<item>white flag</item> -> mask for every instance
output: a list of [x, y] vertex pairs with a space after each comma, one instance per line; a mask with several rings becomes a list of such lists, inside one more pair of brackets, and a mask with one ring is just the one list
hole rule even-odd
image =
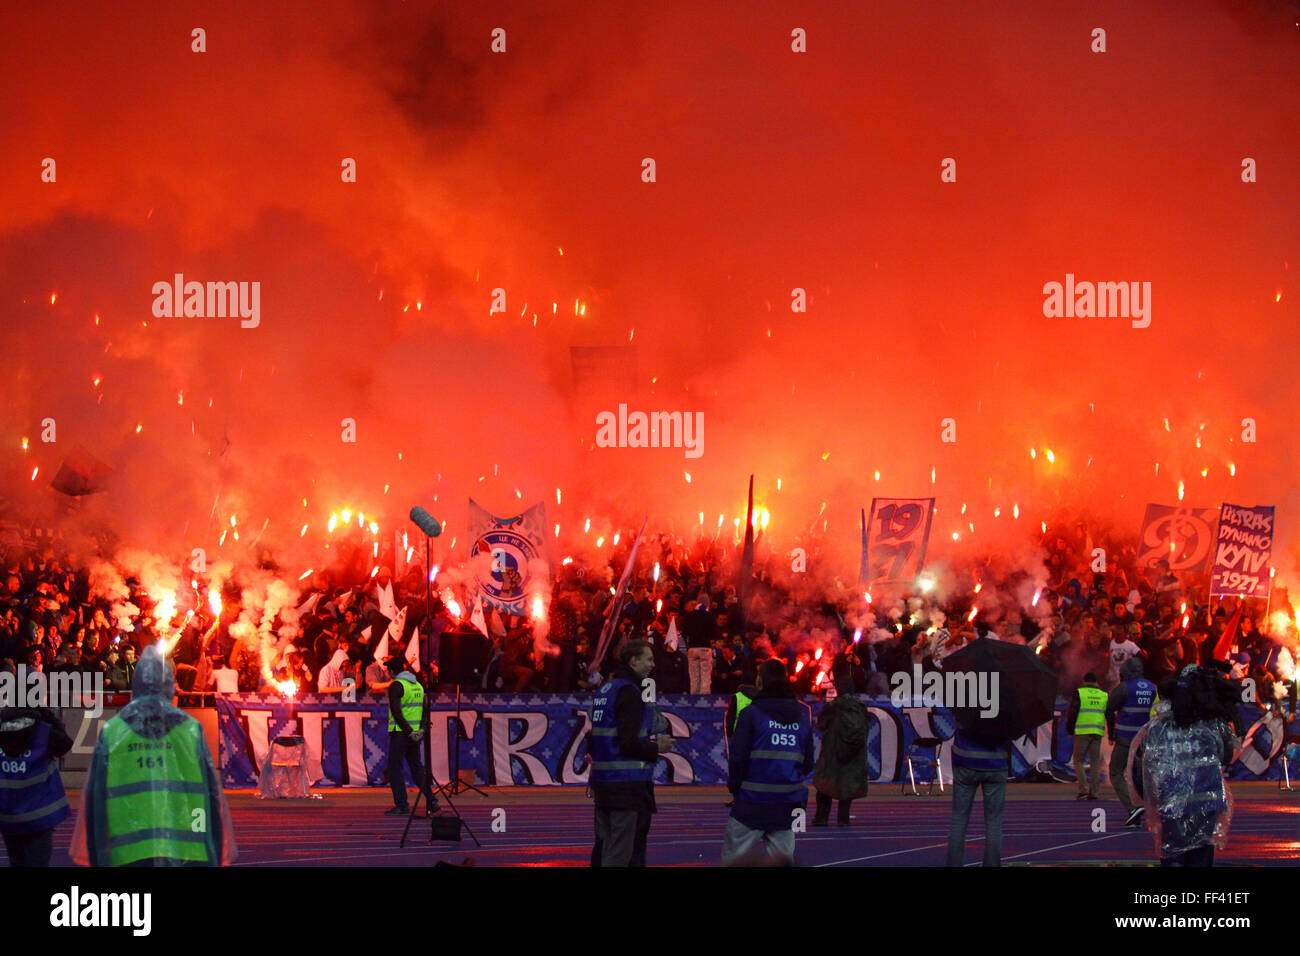
[[679, 634], [676, 624], [676, 616], [675, 614], [670, 617], [668, 629], [665, 638], [665, 648], [671, 652], [675, 652], [679, 645]]
[[384, 663], [385, 658], [390, 655], [388, 633], [386, 632], [377, 646], [374, 653], [375, 661], [380, 664]]
[[382, 587], [376, 586], [380, 613], [390, 619], [398, 617], [398, 609], [394, 598], [392, 582]]
[[413, 631], [410, 641], [408, 643], [405, 654], [405, 659], [414, 671], [419, 669], [419, 636], [417, 627]]
[[481, 601], [476, 598], [475, 606], [470, 616], [470, 623], [475, 627], [486, 637], [490, 637], [482, 608]]
[[406, 621], [407, 610], [405, 607], [396, 613], [395, 617], [389, 624], [384, 637], [392, 636], [395, 640], [400, 640]]
[[321, 597], [321, 592], [316, 592], [311, 595], [297, 608], [297, 612], [300, 616], [314, 611]]

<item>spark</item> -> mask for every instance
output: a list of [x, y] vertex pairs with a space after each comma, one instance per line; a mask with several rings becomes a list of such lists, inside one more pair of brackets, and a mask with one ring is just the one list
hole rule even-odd
[[1036, 459], [1037, 455], [1035, 448], [1031, 447], [1030, 452], [1031, 459]]
[[27, 451], [29, 447], [29, 440], [27, 437], [23, 437], [21, 441], [23, 451]]
[[573, 557], [565, 557], [562, 562], [562, 565], [567, 566], [573, 562]]
[[826, 452], [821, 456], [823, 461], [824, 461], [828, 460], [830, 453], [831, 452]]
[[298, 580], [301, 581], [305, 579], [313, 573], [313, 569], [309, 569], [300, 575]]
[[300, 537], [304, 536], [308, 528], [308, 524], [304, 524], [300, 532]]
[[1017, 503], [1013, 505], [1013, 516], [1016, 520], [1019, 518], [1020, 510]]
[[39, 471], [39, 465], [32, 471], [31, 479], [33, 482], [36, 478]]
[[584, 533], [589, 533], [591, 525], [591, 519], [588, 517], [585, 522]]
[[1055, 460], [1054, 452], [1049, 449], [1044, 452], [1049, 462], [1054, 464]]
[[1235, 477], [1235, 463], [1230, 462], [1229, 465], [1230, 476]]
[[141, 434], [142, 430], [142, 423], [138, 423], [136, 428], [136, 432]]
[[690, 484], [692, 480], [690, 472], [684, 472], [686, 482]]
[[1171, 431], [1169, 420], [1166, 416], [1163, 420], [1164, 427], [1167, 433]]
[[932, 466], [931, 474], [931, 478], [932, 484], [936, 484], [936, 469]]
[[620, 537], [620, 533], [615, 533], [613, 539], [613, 543], [616, 547], [619, 543]]
[[977, 605], [973, 606], [967, 618], [968, 623], [972, 622], [978, 614], [979, 609]]
[[1043, 521], [1039, 524], [1041, 524], [1042, 533], [1046, 534], [1047, 530], [1047, 526], [1045, 521]]
[[603, 536], [599, 536], [597, 540], [596, 545], [598, 548], [603, 546], [604, 539], [605, 540]]
[[560, 505], [562, 502], [562, 496], [561, 489], [557, 487], [556, 492], [557, 505]]
[[982, 582], [976, 584], [973, 594], [979, 594], [982, 589]]
[[780, 491], [782, 487], [782, 480], [779, 476], [777, 482], [777, 490]]
[[554, 536], [558, 538], [560, 531], [560, 526], [557, 522], [554, 527]]
[[1178, 487], [1178, 498], [1180, 501], [1184, 499], [1185, 489], [1184, 481], [1180, 480]]
[[874, 479], [877, 481], [881, 480], [880, 479], [880, 473], [877, 469], [874, 473]]

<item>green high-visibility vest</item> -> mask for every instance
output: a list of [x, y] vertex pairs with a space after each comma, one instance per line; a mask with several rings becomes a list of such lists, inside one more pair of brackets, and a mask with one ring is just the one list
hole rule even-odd
[[1075, 736], [1084, 735], [1103, 735], [1105, 731], [1105, 710], [1108, 697], [1107, 693], [1098, 688], [1082, 687], [1078, 689], [1080, 706], [1075, 725]]
[[[398, 682], [402, 687], [401, 711], [412, 730], [418, 731], [422, 723], [424, 696], [424, 689], [420, 684], [414, 681], [399, 678]], [[390, 704], [389, 732], [397, 732], [401, 730]]]
[[742, 691], [737, 691], [735, 694], [737, 704], [736, 711], [736, 717], [738, 721], [740, 713], [753, 701]]
[[110, 865], [119, 866], [147, 859], [162, 859], [217, 864], [210, 836], [209, 795], [199, 755], [200, 749], [207, 746], [198, 721], [188, 718], [159, 739], [140, 736], [118, 716], [104, 725], [100, 738], [106, 748], [105, 810]]

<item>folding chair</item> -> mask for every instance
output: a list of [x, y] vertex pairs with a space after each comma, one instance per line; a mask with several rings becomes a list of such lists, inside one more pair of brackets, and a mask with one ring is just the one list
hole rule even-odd
[[[939, 751], [943, 741], [933, 737], [917, 737], [907, 748], [905, 756], [908, 770], [908, 779], [912, 795], [920, 796], [916, 778], [916, 771], [918, 767], [930, 769], [931, 775], [928, 781], [929, 787], [929, 794], [933, 795], [935, 785], [937, 781], [941, 793], [944, 792], [941, 761]], [[902, 794], [907, 795], [908, 791], [905, 787]]]

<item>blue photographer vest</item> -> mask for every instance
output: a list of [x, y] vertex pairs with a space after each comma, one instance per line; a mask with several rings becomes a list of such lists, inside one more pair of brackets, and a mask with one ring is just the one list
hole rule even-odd
[[[654, 763], [623, 756], [619, 749], [616, 710], [617, 697], [624, 688], [632, 688], [639, 698], [641, 688], [635, 682], [621, 678], [613, 678], [599, 687], [589, 709], [592, 723], [589, 751], [592, 761], [590, 783], [648, 782], [653, 780]], [[638, 731], [638, 739], [648, 741], [653, 730], [654, 708], [643, 705], [641, 725]]]
[[31, 747], [23, 753], [12, 757], [0, 750], [0, 833], [15, 835], [39, 832], [52, 828], [71, 815], [59, 772], [47, 752], [51, 725], [41, 720], [37, 725]]
[[958, 727], [953, 740], [951, 760], [954, 767], [964, 767], [971, 770], [1006, 771], [1009, 752], [1009, 741], [972, 734]]
[[1139, 730], [1148, 722], [1156, 695], [1155, 684], [1143, 678], [1132, 678], [1125, 681], [1126, 695], [1125, 703], [1116, 714], [1115, 732], [1116, 740], [1123, 743], [1132, 742]]
[[801, 769], [806, 745], [812, 733], [810, 716], [805, 705], [798, 719], [794, 724], [781, 724], [768, 715], [758, 700], [745, 709], [753, 721], [753, 742], [745, 777], [739, 788], [738, 798], [755, 803], [804, 803], [807, 798], [807, 786]]

